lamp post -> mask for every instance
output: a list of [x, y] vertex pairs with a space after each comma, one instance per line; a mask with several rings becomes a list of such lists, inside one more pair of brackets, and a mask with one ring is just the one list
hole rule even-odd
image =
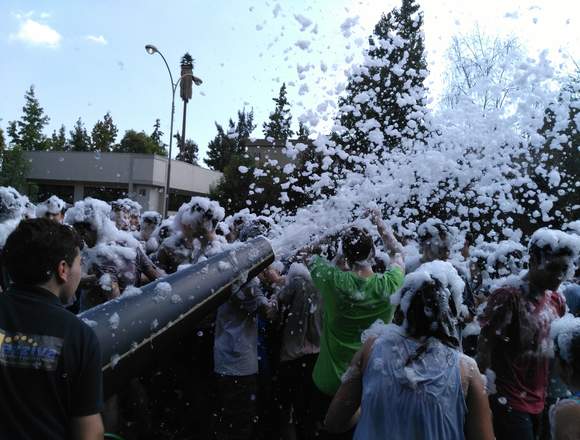
[[144, 47], [149, 55], [159, 54], [162, 58], [165, 64], [170, 77], [172, 93], [171, 113], [170, 124], [170, 137], [166, 180], [163, 209], [163, 216], [167, 217], [168, 208], [171, 170], [172, 140], [173, 142], [173, 130], [175, 107], [175, 93], [177, 88], [184, 77], [190, 77], [193, 83], [198, 86], [202, 84], [202, 80], [191, 73], [187, 73], [183, 75], [174, 83], [171, 70], [163, 54], [154, 45], [148, 44]]

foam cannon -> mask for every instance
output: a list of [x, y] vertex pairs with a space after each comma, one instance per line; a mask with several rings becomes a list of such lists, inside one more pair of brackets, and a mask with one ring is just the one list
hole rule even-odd
[[262, 271], [274, 260], [274, 253], [267, 239], [259, 237], [231, 250], [226, 251], [200, 263], [175, 273], [142, 287], [140, 293], [130, 291], [118, 298], [107, 302], [78, 315], [93, 328], [101, 344], [105, 396], [109, 396], [123, 387], [132, 378], [144, 371], [154, 358], [168, 348], [175, 347], [175, 342], [188, 332], [193, 332], [197, 324], [226, 300], [231, 292]]

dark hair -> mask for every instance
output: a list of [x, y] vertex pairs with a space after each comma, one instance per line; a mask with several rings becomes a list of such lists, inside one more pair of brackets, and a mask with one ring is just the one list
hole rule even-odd
[[366, 229], [354, 226], [352, 226], [345, 231], [342, 236], [342, 247], [343, 253], [346, 258], [347, 262], [351, 265], [357, 262], [363, 261], [369, 257], [374, 248], [374, 244], [371, 235]]
[[549, 244], [545, 244], [544, 246], [540, 246], [536, 243], [532, 243], [529, 247], [529, 256], [539, 260], [543, 257], [552, 257], [569, 256], [573, 256], [574, 252], [570, 247], [561, 246], [554, 250]]
[[83, 244], [79, 235], [72, 227], [54, 222], [44, 218], [22, 220], [17, 227], [9, 236], [3, 251], [3, 259], [11, 280], [18, 284], [33, 285], [45, 283], [54, 275], [60, 262], [64, 260], [71, 266]]
[[570, 341], [570, 347], [569, 345], [570, 352], [569, 354], [571, 359], [569, 361], [564, 358], [561, 353], [561, 348], [558, 341], [558, 337], [554, 338], [554, 349], [556, 356], [558, 356], [562, 362], [569, 365], [573, 367], [574, 373], [573, 375], [576, 380], [580, 380], [580, 331], [574, 331], [571, 336]]
[[[441, 311], [439, 301], [440, 297], [439, 293], [443, 287], [440, 281], [434, 277], [425, 282], [417, 289], [413, 293], [412, 289], [401, 292], [401, 299], [406, 294], [413, 294], [406, 317], [409, 335], [417, 339], [434, 337], [446, 346], [457, 349], [459, 345], [459, 339], [447, 333], [442, 329], [444, 322], [438, 322], [439, 325], [433, 326], [433, 318], [426, 315], [426, 310], [429, 309], [432, 316], [440, 316]], [[417, 361], [429, 349], [429, 339], [426, 339], [407, 360], [405, 365], [407, 366]], [[450, 311], [452, 316], [457, 316], [459, 312], [453, 300], [449, 300], [449, 305]]]

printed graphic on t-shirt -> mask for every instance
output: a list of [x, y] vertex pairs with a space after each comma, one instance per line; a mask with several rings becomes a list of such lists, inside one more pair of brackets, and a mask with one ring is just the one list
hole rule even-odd
[[6, 331], [0, 328], [0, 366], [14, 367], [19, 368], [29, 368], [47, 371], [55, 371], [63, 346], [63, 339], [54, 336], [38, 335], [27, 335], [22, 333]]

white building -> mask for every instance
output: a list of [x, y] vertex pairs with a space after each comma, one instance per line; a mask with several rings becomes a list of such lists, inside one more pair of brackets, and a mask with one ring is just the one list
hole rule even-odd
[[[129, 153], [62, 152], [42, 151], [26, 152], [30, 165], [27, 179], [39, 187], [39, 200], [43, 200], [54, 194], [71, 203], [89, 196], [109, 201], [128, 196], [140, 203], [144, 210], [162, 211], [167, 169], [167, 158], [161, 156]], [[223, 174], [205, 168], [172, 159], [171, 164], [170, 200], [169, 211], [176, 211], [182, 203], [194, 195], [207, 196], [211, 187], [217, 184]]]

